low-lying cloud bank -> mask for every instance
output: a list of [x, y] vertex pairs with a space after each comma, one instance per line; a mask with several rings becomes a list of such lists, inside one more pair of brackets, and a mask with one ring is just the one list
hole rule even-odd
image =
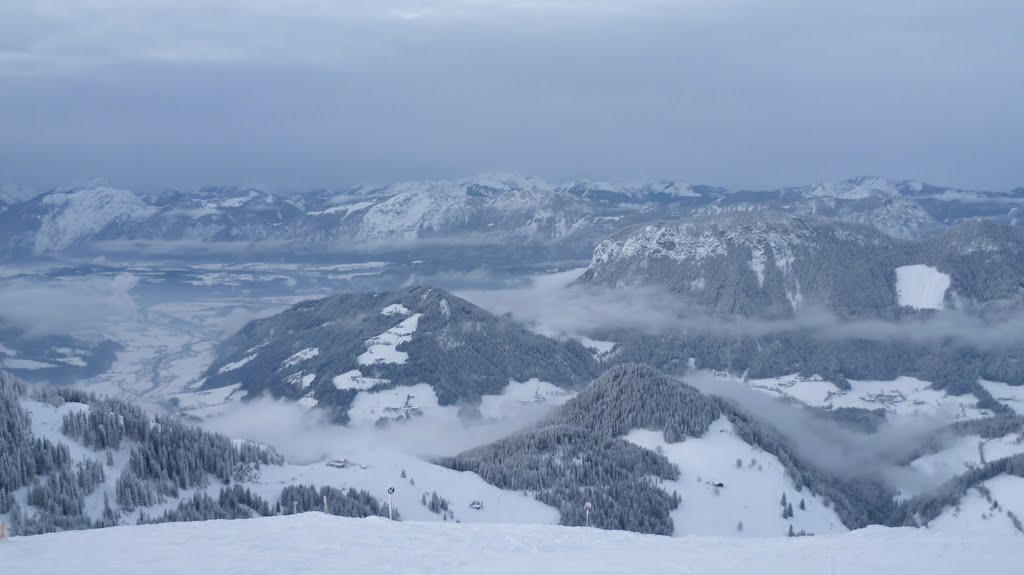
[[295, 403], [264, 398], [234, 406], [223, 414], [205, 421], [204, 427], [231, 437], [250, 440], [275, 447], [290, 461], [296, 463], [312, 463], [328, 457], [341, 456], [355, 448], [362, 451], [381, 449], [429, 458], [453, 455], [474, 447], [495, 441], [537, 422], [551, 411], [551, 406], [525, 405], [509, 413], [502, 420], [469, 424], [455, 418], [432, 419], [428, 417], [416, 418], [406, 422], [381, 428], [345, 427], [329, 423], [324, 414], [315, 410], [311, 411]]
[[64, 335], [81, 330], [101, 329], [116, 320], [133, 317], [137, 311], [136, 303], [131, 293], [138, 283], [138, 278], [130, 274], [120, 274], [113, 276], [92, 276], [80, 278], [63, 278], [44, 281], [16, 279], [3, 281], [0, 285], [0, 318], [22, 329], [29, 335]]
[[834, 340], [863, 339], [877, 341], [909, 342], [926, 345], [950, 342], [984, 351], [1003, 350], [1024, 344], [1024, 311], [1011, 311], [997, 318], [984, 318], [964, 311], [950, 310], [895, 321], [878, 319], [843, 319], [821, 308], [808, 307], [790, 318], [760, 319], [708, 314], [679, 295], [658, 288], [636, 287], [614, 289], [572, 283], [584, 270], [578, 269], [533, 278], [528, 285], [488, 291], [463, 291], [458, 294], [494, 313], [507, 314], [533, 327], [536, 331], [553, 336], [590, 335], [603, 330], [628, 329], [656, 335], [699, 334], [726, 337], [754, 337], [803, 333]]
[[788, 439], [802, 459], [831, 474], [850, 479], [872, 477], [885, 481], [891, 487], [915, 492], [922, 492], [939, 485], [944, 478], [938, 479], [906, 466], [904, 462], [950, 421], [938, 416], [889, 417], [874, 434], [859, 433], [809, 411], [801, 405], [785, 402], [749, 388], [738, 381], [721, 378], [705, 372], [697, 372], [684, 377], [685, 382], [705, 393], [726, 399], [752, 415], [758, 420], [769, 425]]
[[435, 248], [480, 247], [506, 245], [511, 241], [522, 241], [521, 237], [506, 233], [490, 233], [468, 232], [461, 234], [419, 238], [357, 239], [340, 238], [336, 240], [313, 243], [298, 239], [246, 241], [210, 241], [186, 239], [172, 240], [131, 239], [93, 241], [84, 246], [84, 251], [115, 256], [120, 255], [193, 259], [198, 257], [272, 255], [300, 254], [305, 255], [337, 255], [354, 254], [363, 255], [384, 252], [403, 252]]

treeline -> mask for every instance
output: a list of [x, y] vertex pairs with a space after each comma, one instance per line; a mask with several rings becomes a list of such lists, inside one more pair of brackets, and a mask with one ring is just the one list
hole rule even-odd
[[78, 439], [96, 451], [118, 450], [126, 439], [132, 442], [127, 469], [116, 482], [117, 503], [126, 510], [156, 504], [163, 496], [176, 498], [181, 490], [207, 486], [211, 477], [225, 484], [258, 480], [261, 465], [281, 465], [284, 459], [272, 449], [247, 442], [235, 442], [225, 436], [209, 432], [170, 417], [158, 416], [152, 418], [137, 406], [126, 402], [70, 389], [54, 389], [41, 394], [41, 399], [55, 405], [70, 401], [87, 404], [90, 409], [74, 411], [64, 416], [62, 430], [66, 436]]
[[[918, 526], [926, 525], [935, 519], [947, 509], [957, 505], [970, 488], [983, 489], [982, 483], [1003, 474], [1024, 478], [1024, 453], [1009, 457], [1004, 458], [970, 469], [962, 475], [950, 480], [937, 490], [908, 500], [899, 506], [900, 515], [894, 518], [893, 525]], [[1011, 514], [1010, 519], [1018, 529], [1019, 520]]]
[[[9, 513], [13, 532], [19, 534], [31, 534], [68, 529], [92, 528], [93, 522], [85, 514], [85, 500], [105, 479], [103, 466], [96, 461], [88, 460], [73, 464], [67, 445], [53, 443], [47, 439], [33, 437], [30, 414], [20, 404], [27, 391], [23, 383], [6, 373], [0, 371], [0, 513]], [[16, 500], [14, 493], [27, 486], [27, 503], [37, 509], [34, 515], [28, 516]]]
[[[274, 506], [248, 488], [237, 485], [222, 487], [217, 499], [204, 492], [199, 492], [180, 502], [178, 506], [156, 517], [150, 517], [140, 512], [139, 524], [144, 524], [225, 519], [244, 519], [324, 510], [325, 497], [327, 502], [326, 512], [330, 515], [361, 518], [373, 516], [388, 517], [388, 507], [365, 490], [350, 489], [346, 491], [330, 487], [317, 488], [312, 485], [285, 486]], [[392, 516], [399, 521], [397, 509]]]
[[[35, 391], [31, 398], [56, 407], [71, 402], [84, 405], [64, 415], [61, 432], [94, 450], [100, 458], [73, 462], [68, 446], [33, 436], [29, 414], [20, 403], [28, 398], [28, 391], [21, 381], [0, 371], [0, 513], [9, 513], [13, 534], [30, 535], [56, 531], [113, 526], [125, 522], [126, 513], [139, 512], [130, 522], [148, 523], [218, 519], [236, 519], [323, 509], [323, 501], [326, 496], [329, 514], [355, 517], [388, 516], [388, 508], [368, 492], [309, 486], [287, 486], [273, 505], [242, 484], [258, 479], [262, 465], [283, 465], [283, 458], [272, 449], [247, 442], [233, 441], [222, 435], [210, 433], [168, 417], [151, 417], [134, 404], [68, 388], [51, 388]], [[114, 462], [113, 452], [129, 450], [127, 465], [113, 484], [113, 502], [104, 491], [102, 513], [97, 517], [89, 517], [86, 500], [106, 484]], [[156, 517], [147, 515], [143, 509], [180, 496], [182, 490], [197, 489], [196, 493]], [[216, 498], [206, 489], [211, 481], [223, 484]], [[26, 506], [20, 504], [15, 494], [24, 488]]]
[[662, 455], [623, 440], [621, 436], [633, 429], [661, 429], [671, 442], [702, 435], [721, 412], [716, 401], [674, 381], [650, 367], [632, 364], [619, 366], [608, 371], [583, 392], [535, 428], [453, 457], [439, 459], [440, 464], [456, 470], [477, 472], [484, 480], [501, 488], [533, 492], [537, 499], [558, 509], [563, 525], [583, 525], [586, 520], [584, 508], [586, 500], [594, 504], [589, 523], [595, 527], [669, 535], [674, 530], [670, 515], [680, 502], [678, 494], [668, 494], [658, 486], [660, 481], [679, 479], [679, 469]]
[[556, 424], [517, 434], [457, 456], [439, 459], [438, 464], [459, 471], [473, 471], [489, 483], [504, 489], [534, 492], [537, 499], [559, 509], [562, 525], [584, 525], [584, 501], [592, 501], [601, 510], [591, 515], [591, 524], [597, 527], [669, 535], [673, 528], [669, 515], [678, 505], [678, 499], [668, 495], [649, 480], [650, 476], [672, 480], [679, 478], [679, 470], [663, 456], [620, 439], [601, 435], [580, 427]]
[[[497, 487], [533, 492], [538, 500], [560, 509], [562, 524], [579, 525], [585, 521], [584, 502], [592, 501], [591, 525], [603, 528], [670, 534], [673, 528], [669, 513], [679, 504], [677, 495], [669, 495], [659, 488], [659, 480], [679, 478], [679, 470], [661, 455], [618, 439], [633, 429], [661, 430], [669, 443], [704, 435], [712, 422], [724, 415], [732, 424], [738, 438], [778, 458], [798, 492], [805, 491], [830, 505], [845, 526], [854, 529], [874, 524], [896, 526], [925, 524], [956, 503], [968, 489], [1003, 473], [1024, 477], [1024, 455], [999, 460], [971, 470], [936, 491], [897, 504], [894, 491], [877, 476], [839, 477], [826, 472], [800, 458], [787, 438], [727, 400], [710, 397], [645, 365], [627, 364], [614, 367], [537, 427], [438, 462], [453, 469], [473, 471]], [[952, 424], [921, 449], [917, 456], [939, 449], [950, 435], [979, 435], [986, 439], [1024, 432], [1024, 416], [998, 416]], [[877, 414], [855, 410], [835, 416], [869, 432], [877, 426]]]
[[663, 534], [674, 531], [669, 513], [679, 505], [678, 494], [668, 494], [659, 487], [660, 480], [679, 478], [680, 471], [662, 455], [619, 439], [633, 429], [661, 430], [668, 443], [703, 436], [715, 420], [724, 415], [731, 421], [739, 438], [777, 457], [800, 492], [805, 489], [832, 505], [845, 525], [854, 528], [876, 523], [889, 524], [899, 515], [892, 500], [893, 492], [872, 478], [849, 480], [834, 477], [799, 459], [785, 438], [726, 401], [704, 395], [650, 367], [637, 364], [615, 366], [536, 428], [438, 462], [447, 467], [475, 472], [490, 483], [503, 488], [533, 492], [538, 499], [559, 509], [563, 525], [581, 525], [585, 522], [584, 502], [592, 501], [591, 526]]
[[900, 463], [907, 464], [921, 457], [942, 451], [952, 439], [964, 436], [977, 436], [983, 439], [990, 439], [1003, 437], [1017, 433], [1024, 440], [1024, 416], [1010, 415], [999, 415], [991, 417], [953, 422], [932, 434], [919, 446], [908, 454]]
[[852, 530], [874, 524], [892, 524], [896, 506], [893, 500], [896, 492], [885, 485], [881, 478], [869, 476], [850, 478], [838, 477], [825, 472], [798, 457], [791, 443], [775, 430], [726, 400], [718, 400], [721, 408], [732, 424], [736, 435], [746, 443], [760, 448], [778, 459], [799, 491], [806, 489], [813, 495], [821, 496], [826, 504], [832, 507], [844, 525]]
[[46, 439], [33, 437], [31, 429], [31, 421], [29, 413], [22, 407], [20, 402], [26, 391], [24, 384], [17, 379], [4, 372], [0, 372], [0, 499], [9, 498], [11, 492], [27, 485], [41, 475], [47, 475], [69, 467], [71, 463], [71, 457], [67, 446], [53, 443]]
[[670, 373], [683, 373], [688, 369], [690, 358], [696, 358], [697, 368], [726, 371], [754, 378], [778, 377], [795, 373], [806, 376], [819, 375], [844, 390], [849, 390], [848, 379], [869, 380], [891, 380], [902, 375], [910, 375], [932, 383], [935, 389], [944, 390], [953, 395], [974, 394], [979, 398], [979, 407], [1000, 414], [1010, 413], [1007, 407], [996, 401], [978, 382], [979, 378], [1024, 386], [1024, 351], [1012, 349], [995, 352], [978, 351], [951, 343], [926, 345], [907, 342], [849, 338], [824, 338], [808, 330], [761, 336], [720, 336], [705, 334], [646, 334], [636, 331], [620, 330], [594, 335], [599, 338], [619, 342], [611, 363], [645, 363]]
[[[289, 514], [294, 512], [323, 511], [325, 497], [327, 502], [327, 514], [349, 517], [389, 516], [387, 504], [382, 502], [365, 490], [358, 490], [351, 488], [347, 491], [325, 485], [318, 490], [314, 485], [294, 485], [283, 488], [279, 501], [280, 513]], [[394, 519], [400, 519], [397, 510], [392, 510]]]

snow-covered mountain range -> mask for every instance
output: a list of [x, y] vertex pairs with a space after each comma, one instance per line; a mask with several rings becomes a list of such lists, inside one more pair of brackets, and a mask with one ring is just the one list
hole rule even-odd
[[624, 297], [639, 290], [658, 296], [663, 309], [678, 320], [662, 330], [611, 330], [593, 336], [618, 342], [616, 361], [640, 361], [678, 374], [697, 367], [762, 378], [792, 375], [817, 376], [846, 387], [848, 380], [892, 381], [902, 376], [916, 377], [952, 394], [974, 394], [984, 409], [1005, 411], [980, 382], [984, 380], [1023, 385], [1024, 373], [1019, 335], [1024, 325], [1024, 229], [977, 217], [922, 240], [895, 239], [872, 227], [807, 216], [763, 210], [722, 213], [676, 221], [637, 225], [602, 241], [577, 285]]
[[[419, 457], [386, 440], [388, 430], [371, 428], [350, 435], [279, 437], [279, 442], [318, 442], [325, 452], [302, 462], [285, 460], [271, 447], [204, 431], [171, 418], [151, 416], [125, 401], [101, 398], [72, 389], [32, 390], [0, 371], [0, 412], [7, 423], [0, 431], [6, 465], [0, 469], [0, 518], [21, 535], [142, 523], [252, 518], [326, 509], [330, 514], [356, 517], [381, 516], [414, 521], [580, 525], [674, 536], [710, 535], [732, 537], [835, 535], [870, 525], [908, 526], [945, 533], [982, 532], [996, 536], [1019, 536], [1024, 530], [1018, 518], [1024, 511], [1024, 428], [1020, 418], [979, 416], [925, 433], [888, 435], [879, 428], [858, 434], [841, 431], [857, 419], [848, 412], [810, 414], [798, 405], [785, 408], [791, 421], [816, 421], [818, 434], [856, 460], [856, 465], [826, 465], [827, 454], [814, 452], [801, 437], [774, 425], [769, 412], [757, 413], [738, 403], [707, 394], [645, 366], [624, 365], [613, 368], [535, 425], [464, 453], [436, 459]], [[407, 424], [411, 433], [428, 433], [441, 422], [432, 413]], [[256, 425], [276, 425], [271, 418]]]
[[762, 210], [730, 212], [636, 226], [618, 233], [598, 245], [581, 282], [614, 287], [654, 285], [668, 289], [713, 312], [749, 316], [785, 317], [808, 307], [819, 307], [843, 317], [895, 318], [915, 310], [934, 310], [968, 307], [1020, 308], [1024, 303], [1024, 230], [979, 218], [960, 223], [924, 240], [901, 240], [884, 234], [873, 227], [790, 213]]
[[560, 183], [513, 175], [490, 175], [451, 181], [414, 181], [382, 186], [283, 194], [242, 187], [214, 187], [185, 192], [141, 193], [100, 184], [62, 189], [39, 195], [9, 185], [0, 195], [0, 255], [12, 257], [85, 251], [103, 253], [125, 248], [117, 242], [167, 241], [218, 244], [245, 242], [254, 250], [309, 250], [350, 246], [352, 242], [389, 245], [414, 240], [461, 237], [463, 242], [512, 237], [550, 248], [547, 256], [585, 256], [602, 237], [632, 224], [699, 213], [758, 210], [766, 207], [872, 225], [893, 237], [916, 238], [931, 234], [964, 219], [981, 215], [1017, 225], [1024, 202], [1024, 188], [1005, 193], [977, 192], [937, 187], [918, 182], [865, 178], [769, 191], [747, 192], [668, 181], [612, 183], [585, 180]]

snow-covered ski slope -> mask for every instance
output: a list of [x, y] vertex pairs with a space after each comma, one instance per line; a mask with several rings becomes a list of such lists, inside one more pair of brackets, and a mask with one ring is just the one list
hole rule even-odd
[[0, 565], [5, 573], [31, 573], [35, 575], [145, 574], [150, 575], [201, 573], [206, 575], [303, 573], [308, 574], [522, 574], [584, 574], [673, 573], [699, 574], [874, 575], [921, 573], [932, 575], [979, 573], [994, 575], [1019, 573], [1024, 551], [1017, 539], [1003, 536], [948, 537], [909, 529], [872, 528], [836, 536], [751, 538], [688, 537], [681, 539], [584, 528], [514, 525], [472, 525], [448, 523], [393, 522], [381, 518], [349, 519], [312, 513], [241, 521], [217, 521], [114, 528], [12, 539], [0, 545]]

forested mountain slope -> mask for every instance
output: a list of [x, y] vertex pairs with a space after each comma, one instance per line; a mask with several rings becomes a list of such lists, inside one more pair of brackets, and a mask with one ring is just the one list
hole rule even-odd
[[[221, 345], [217, 357], [205, 375], [204, 390], [236, 385], [251, 397], [266, 393], [275, 397], [297, 400], [329, 410], [337, 422], [345, 423], [355, 417], [386, 421], [422, 415], [422, 409], [432, 406], [478, 406], [483, 395], [498, 395], [511, 383], [534, 379], [565, 388], [582, 386], [597, 374], [598, 364], [591, 352], [576, 341], [557, 341], [531, 332], [508, 318], [498, 317], [443, 290], [426, 287], [413, 287], [385, 293], [352, 293], [303, 302], [275, 316], [252, 322]], [[382, 402], [371, 415], [362, 408], [378, 401]]]
[[[537, 426], [490, 444], [439, 462], [460, 471], [472, 471], [501, 488], [534, 491], [540, 500], [559, 508], [563, 525], [582, 525], [589, 519], [583, 511], [586, 500], [593, 503], [590, 524], [603, 528], [666, 534], [712, 533], [729, 534], [787, 534], [836, 532], [872, 525], [924, 525], [958, 503], [970, 488], [999, 475], [1024, 477], [1019, 454], [989, 462], [980, 469], [962, 471], [937, 490], [928, 490], [902, 501], [884, 477], [866, 469], [863, 475], [840, 476], [826, 471], [799, 455], [791, 440], [730, 401], [710, 397], [645, 365], [627, 364], [613, 368]], [[1019, 420], [994, 420], [983, 428], [1024, 431]]]
[[[0, 519], [8, 523], [16, 536], [126, 524], [215, 519], [238, 519], [323, 508], [323, 498], [327, 496], [332, 514], [355, 516], [387, 515], [387, 508], [367, 492], [306, 485], [259, 486], [262, 471], [285, 464], [282, 457], [271, 448], [210, 433], [171, 418], [149, 416], [133, 404], [64, 388], [50, 388], [32, 393], [22, 381], [0, 371]], [[253, 493], [257, 485], [264, 495]]]
[[841, 318], [877, 318], [894, 319], [923, 310], [948, 309], [968, 305], [1024, 305], [1024, 230], [986, 220], [970, 220], [926, 241], [906, 241], [889, 237], [872, 227], [780, 212], [763, 211], [728, 213], [639, 226], [620, 232], [600, 244], [595, 250], [592, 261], [580, 282], [610, 287], [659, 286], [712, 313], [762, 317], [787, 317], [802, 309], [824, 309]]
[[737, 212], [633, 227], [601, 243], [578, 285], [625, 295], [639, 287], [669, 294], [667, 313], [679, 315], [678, 329], [646, 330], [608, 330], [593, 336], [618, 342], [617, 360], [645, 362], [676, 373], [695, 367], [725, 370], [756, 379], [794, 374], [818, 375], [844, 389], [847, 379], [892, 380], [900, 376], [914, 376], [956, 394], [975, 393], [987, 409], [1001, 409], [979, 384], [979, 379], [1024, 386], [1024, 357], [1018, 336], [1024, 319], [1024, 231], [983, 219], [966, 221], [923, 241], [896, 240], [869, 226], [839, 223], [821, 218], [774, 212]]

